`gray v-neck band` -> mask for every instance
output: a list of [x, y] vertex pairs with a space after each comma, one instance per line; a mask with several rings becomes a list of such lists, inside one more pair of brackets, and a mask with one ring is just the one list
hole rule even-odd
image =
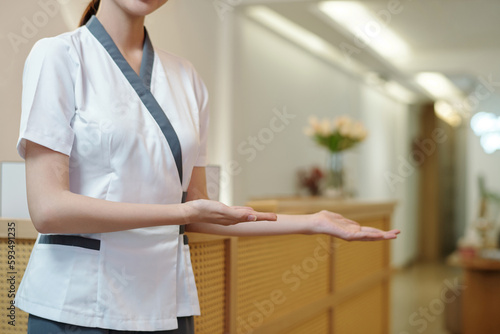
[[140, 72], [140, 76], [143, 82], [150, 91], [151, 89], [151, 85], [152, 75], [154, 60], [154, 50], [146, 29], [144, 28], [145, 37], [143, 50], [143, 54], [141, 62]]
[[154, 59], [154, 51], [146, 30], [145, 31], [145, 39], [139, 77], [123, 56], [114, 42], [97, 18], [93, 15], [86, 25], [89, 30], [102, 45], [106, 50], [129, 82], [157, 123], [165, 137], [173, 154], [178, 172], [181, 184], [183, 179], [182, 154], [180, 142], [174, 129], [163, 110], [153, 95], [150, 89]]

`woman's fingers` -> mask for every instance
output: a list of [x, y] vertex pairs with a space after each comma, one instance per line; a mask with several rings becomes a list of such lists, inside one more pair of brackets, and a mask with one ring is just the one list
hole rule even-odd
[[275, 213], [263, 212], [254, 211], [252, 208], [246, 207], [231, 207], [227, 209], [230, 210], [231, 214], [234, 218], [238, 220], [238, 221], [234, 223], [244, 222], [267, 221], [273, 221], [277, 220], [277, 216]]
[[326, 233], [348, 241], [370, 241], [395, 239], [400, 232], [399, 230], [395, 229], [385, 231], [374, 227], [366, 226], [362, 226], [358, 223], [333, 212], [323, 210], [314, 215], [319, 223], [319, 227], [320, 233]]
[[241, 210], [245, 211], [246, 216], [245, 221], [250, 221], [248, 222], [257, 221], [276, 221], [278, 216], [274, 213], [263, 212], [259, 212], [255, 211], [252, 207], [244, 206], [233, 206], [230, 208], [237, 210]]
[[273, 221], [277, 220], [277, 215], [274, 213], [253, 211], [253, 208], [245, 206], [237, 206], [231, 207], [217, 201], [200, 199], [198, 200], [190, 201], [185, 204], [195, 209], [195, 212], [193, 220], [195, 222], [203, 222], [224, 225], [234, 225], [242, 222], [267, 221]]
[[366, 226], [362, 226], [361, 229], [361, 231], [370, 232], [383, 232], [382, 230], [372, 227]]
[[362, 228], [361, 226], [361, 231], [372, 232], [380, 232], [385, 234], [396, 235], [400, 233], [400, 230], [395, 229], [388, 231], [386, 231], [371, 227], [367, 226], [363, 226]]
[[369, 240], [373, 241], [376, 240], [383, 240], [384, 238], [384, 234], [381, 232], [359, 232], [356, 236], [356, 240], [364, 241], [364, 240], [368, 241]]
[[353, 235], [349, 240], [352, 241], [370, 241], [385, 240], [394, 239], [396, 238], [396, 234], [391, 233], [382, 231], [378, 232], [373, 232], [366, 231], [362, 232], [359, 232]]
[[251, 211], [249, 212], [248, 212], [246, 221], [252, 222], [253, 221], [276, 221], [277, 219], [277, 215], [274, 213], [256, 212], [258, 211]]
[[276, 221], [277, 219], [277, 214], [273, 213], [259, 212], [255, 212], [254, 210], [254, 214], [256, 215], [256, 221]]

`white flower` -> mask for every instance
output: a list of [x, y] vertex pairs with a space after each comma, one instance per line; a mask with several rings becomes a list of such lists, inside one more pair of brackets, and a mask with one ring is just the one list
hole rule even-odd
[[351, 133], [351, 131], [353, 124], [352, 120], [348, 118], [347, 118], [340, 124], [342, 125], [338, 128], [339, 134], [345, 137], [349, 137]]
[[314, 131], [318, 131], [320, 127], [320, 123], [317, 117], [315, 116], [310, 116], [309, 119], [309, 124]]
[[325, 118], [320, 120], [315, 116], [309, 116], [309, 126], [302, 131], [308, 136], [315, 136], [328, 137], [337, 132], [342, 136], [356, 141], [361, 141], [365, 139], [367, 135], [367, 131], [361, 122], [357, 122], [347, 116], [338, 117], [332, 120]]
[[345, 116], [340, 116], [342, 117], [337, 117], [334, 121], [333, 120], [335, 129], [339, 130], [346, 124], [351, 122], [351, 120], [349, 117]]
[[365, 128], [361, 122], [357, 122], [353, 125], [352, 132], [352, 137], [357, 140], [361, 141], [365, 139], [367, 135], [367, 132]]
[[322, 120], [319, 127], [319, 134], [326, 137], [331, 135], [333, 132], [332, 126], [329, 120], [325, 118], [325, 119]]

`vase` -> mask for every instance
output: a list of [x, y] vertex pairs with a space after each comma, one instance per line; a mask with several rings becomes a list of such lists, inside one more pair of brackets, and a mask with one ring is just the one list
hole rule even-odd
[[324, 196], [332, 198], [344, 198], [344, 177], [343, 156], [342, 152], [329, 152], [327, 158], [324, 188], [323, 191]]

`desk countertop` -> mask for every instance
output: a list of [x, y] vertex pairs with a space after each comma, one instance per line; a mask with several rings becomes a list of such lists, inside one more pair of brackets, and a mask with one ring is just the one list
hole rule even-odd
[[500, 271], [500, 261], [486, 258], [476, 257], [470, 259], [466, 259], [460, 256], [459, 252], [456, 251], [450, 255], [447, 259], [447, 263], [452, 266], [460, 267], [467, 270], [494, 271]]

